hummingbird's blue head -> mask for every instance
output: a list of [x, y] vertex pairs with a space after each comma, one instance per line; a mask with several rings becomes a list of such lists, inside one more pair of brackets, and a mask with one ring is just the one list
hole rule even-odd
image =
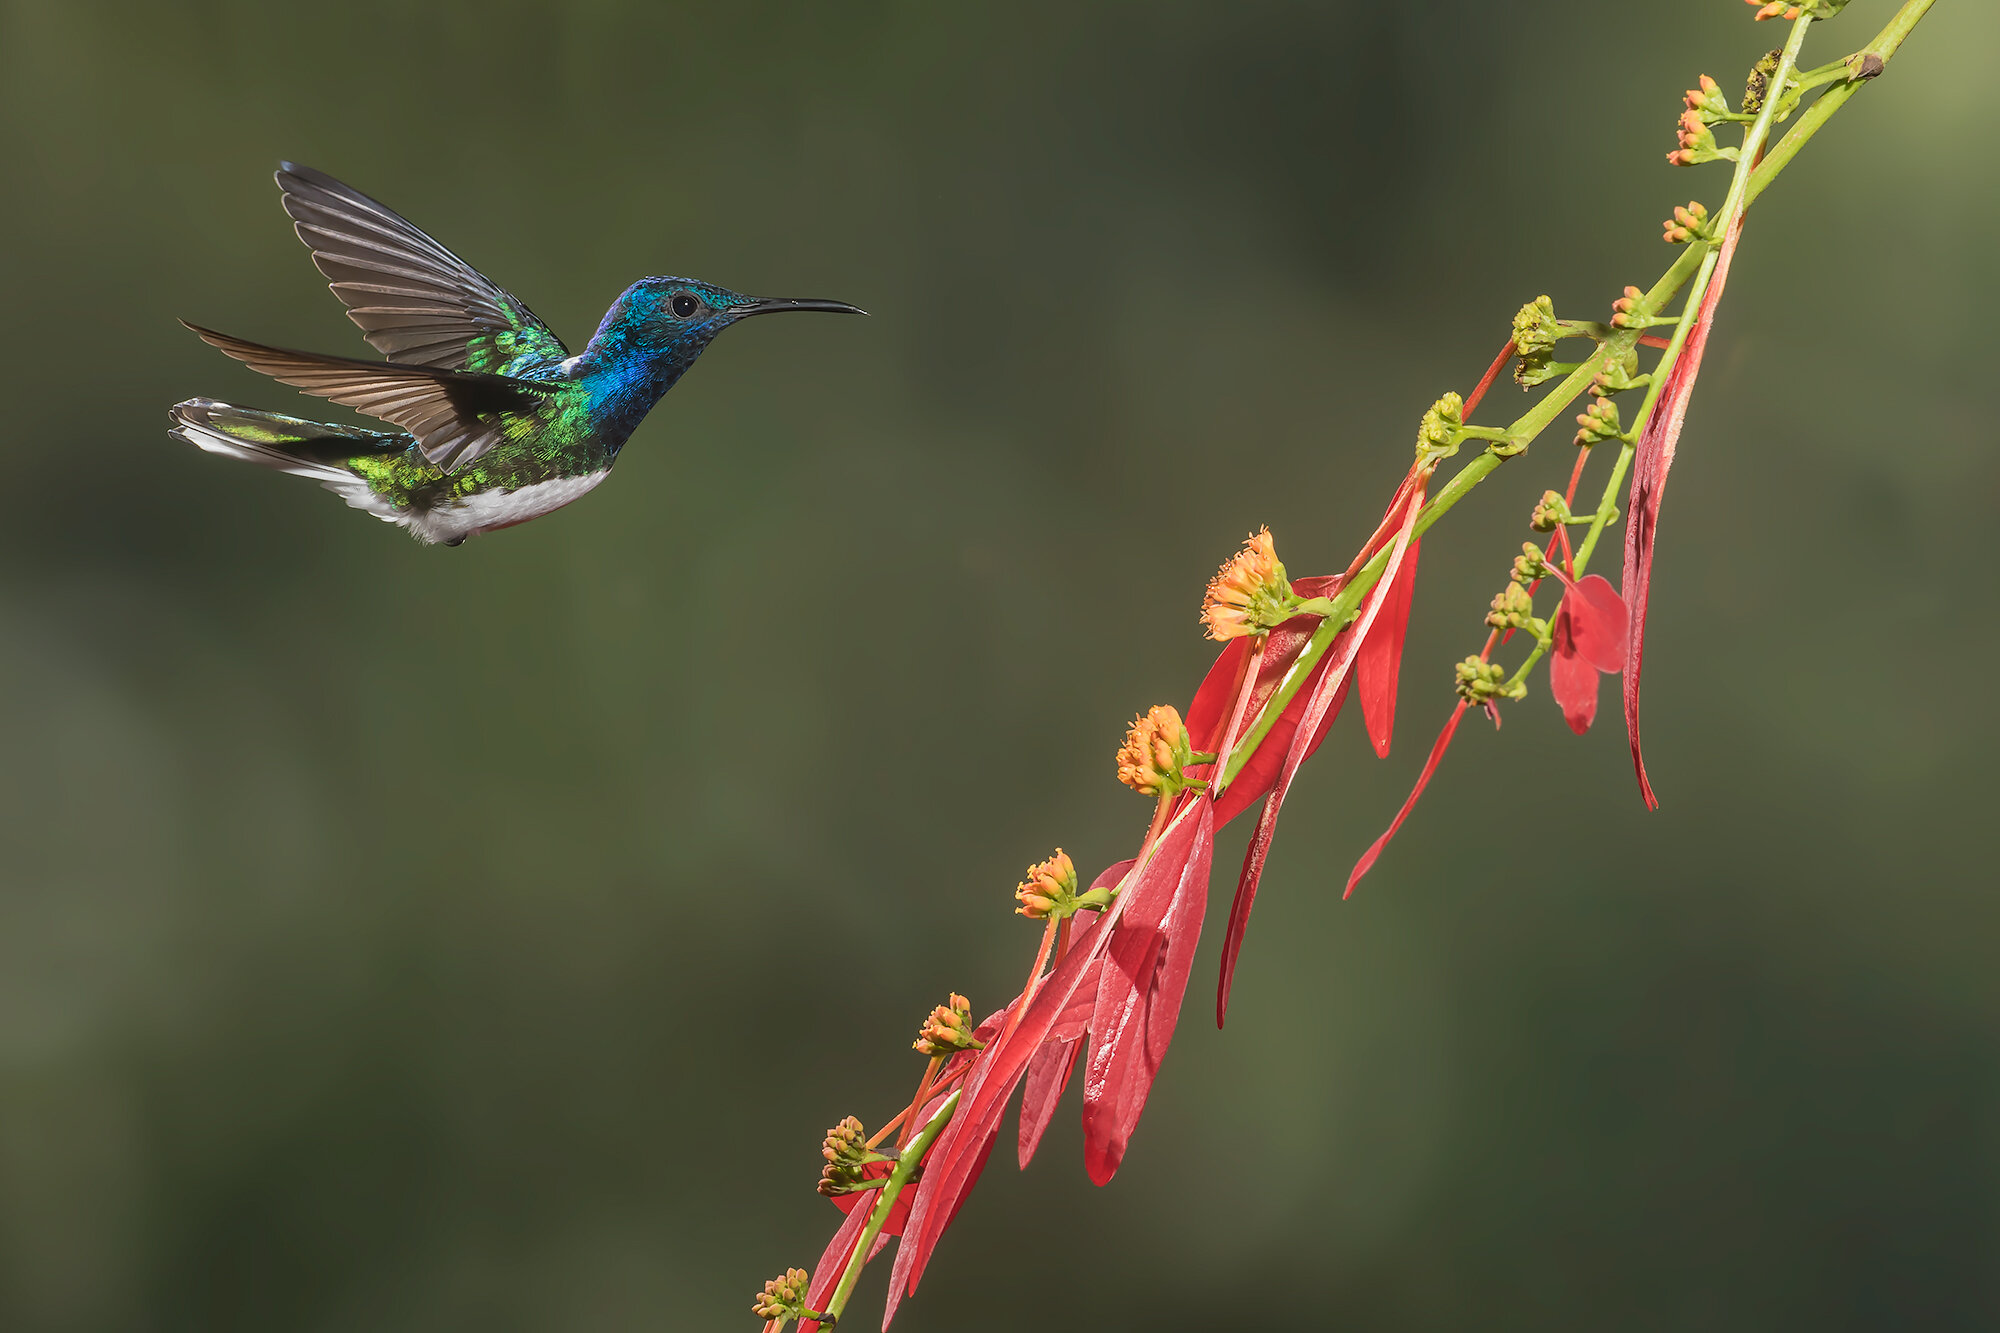
[[860, 314], [865, 312], [843, 302], [812, 299], [778, 299], [751, 297], [701, 280], [672, 276], [643, 278], [628, 288], [608, 310], [591, 345], [616, 344], [624, 353], [658, 357], [675, 372], [684, 370], [723, 329], [742, 319], [763, 314], [813, 310]]

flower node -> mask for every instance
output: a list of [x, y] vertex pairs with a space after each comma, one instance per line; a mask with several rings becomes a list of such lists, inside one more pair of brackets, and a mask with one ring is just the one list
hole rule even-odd
[[1176, 795], [1193, 781], [1185, 776], [1185, 769], [1194, 759], [1187, 731], [1179, 714], [1171, 705], [1158, 705], [1135, 717], [1117, 754], [1117, 780], [1145, 796]]
[[817, 1191], [828, 1198], [880, 1184], [879, 1180], [870, 1181], [863, 1170], [871, 1162], [886, 1160], [868, 1149], [864, 1125], [856, 1117], [848, 1116], [829, 1130], [823, 1142], [822, 1155], [825, 1161]]
[[1025, 879], [1018, 885], [1015, 895], [1020, 904], [1016, 910], [1018, 914], [1034, 919], [1068, 916], [1076, 910], [1077, 881], [1073, 863], [1059, 847], [1051, 857], [1029, 868]]
[[1456, 691], [1461, 698], [1474, 705], [1489, 705], [1496, 697], [1517, 698], [1525, 697], [1525, 685], [1516, 685], [1509, 689], [1506, 683], [1506, 674], [1502, 666], [1473, 655], [1456, 665]]
[[1536, 582], [1547, 575], [1547, 567], [1543, 550], [1533, 543], [1523, 543], [1523, 554], [1514, 559], [1511, 576], [1515, 584], [1526, 586]]
[[1646, 294], [1635, 286], [1628, 285], [1621, 296], [1613, 304], [1612, 323], [1614, 327], [1645, 327], [1650, 315], [1643, 309]]
[[1574, 442], [1580, 447], [1589, 447], [1602, 440], [1621, 438], [1622, 428], [1617, 403], [1606, 396], [1592, 400], [1585, 411], [1576, 418], [1579, 428]]
[[[1784, 0], [1746, 0], [1746, 3], [1759, 7], [1753, 18], [1759, 22], [1770, 19], [1796, 20], [1805, 10], [1804, 6]], [[1746, 111], [1756, 111], [1755, 107], [1749, 106], [1746, 99]]]
[[913, 1048], [928, 1056], [939, 1056], [962, 1050], [983, 1049], [984, 1043], [973, 1036], [973, 1027], [970, 1017], [970, 1004], [966, 997], [953, 993], [946, 1004], [935, 1007], [922, 1026]]
[[1244, 547], [1226, 562], [1211, 580], [1205, 593], [1202, 615], [1208, 637], [1218, 641], [1263, 634], [1290, 619], [1299, 600], [1293, 592], [1267, 527], [1246, 538]]
[[1455, 434], [1464, 426], [1462, 397], [1456, 392], [1448, 392], [1427, 410], [1421, 420], [1416, 445], [1416, 454], [1419, 461], [1448, 456], [1456, 452]]
[[1551, 367], [1552, 352], [1562, 333], [1554, 315], [1551, 297], [1543, 295], [1521, 307], [1513, 318], [1511, 336], [1517, 355], [1514, 374], [1517, 383], [1524, 388], [1532, 387], [1553, 377], [1555, 373]]
[[1531, 515], [1531, 529], [1540, 532], [1551, 532], [1557, 527], [1572, 521], [1572, 516], [1564, 497], [1556, 491], [1548, 490], [1534, 508]]
[[793, 1268], [778, 1277], [766, 1282], [754, 1300], [752, 1310], [754, 1315], [770, 1324], [782, 1325], [785, 1321], [802, 1317], [804, 1313], [804, 1303], [809, 1286], [809, 1273], [806, 1269]]
[[1485, 623], [1495, 629], [1520, 629], [1535, 632], [1537, 623], [1533, 615], [1533, 598], [1520, 583], [1511, 581], [1493, 599]]
[[1671, 244], [1685, 244], [1697, 240], [1711, 243], [1714, 239], [1714, 233], [1709, 224], [1709, 214], [1705, 207], [1697, 201], [1691, 201], [1684, 207], [1675, 207], [1672, 218], [1663, 222], [1663, 240]]

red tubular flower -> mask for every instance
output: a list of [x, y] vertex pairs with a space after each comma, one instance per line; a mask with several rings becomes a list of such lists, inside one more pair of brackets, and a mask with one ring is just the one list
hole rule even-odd
[[[1550, 690], [1574, 733], [1584, 734], [1593, 722], [1597, 706], [1599, 673], [1618, 673], [1623, 667], [1627, 647], [1628, 611], [1624, 601], [1603, 577], [1591, 575], [1572, 583], [1565, 579], [1566, 594], [1551, 629]], [[1550, 573], [1561, 580], [1564, 576], [1552, 568]]]
[[1635, 453], [1621, 582], [1628, 605], [1629, 631], [1624, 663], [1623, 703], [1633, 761], [1643, 797], [1650, 809], [1659, 807], [1641, 753], [1639, 699], [1650, 578], [1661, 501], [1714, 316], [1741, 232], [1743, 215], [1739, 212], [1724, 238], [1714, 270], [1681, 353], [1642, 432]]

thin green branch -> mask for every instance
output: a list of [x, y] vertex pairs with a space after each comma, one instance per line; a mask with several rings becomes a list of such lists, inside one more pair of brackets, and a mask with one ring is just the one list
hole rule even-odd
[[835, 1320], [842, 1314], [866, 1264], [868, 1254], [902, 1191], [914, 1176], [923, 1158], [952, 1117], [959, 1104], [962, 1090], [955, 1089], [918, 1135], [901, 1152], [875, 1203], [868, 1222], [850, 1255], [841, 1279], [824, 1312]]

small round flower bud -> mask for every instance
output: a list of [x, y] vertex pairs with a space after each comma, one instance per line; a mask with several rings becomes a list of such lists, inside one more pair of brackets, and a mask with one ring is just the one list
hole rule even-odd
[[1244, 547], [1226, 562], [1208, 584], [1201, 614], [1209, 638], [1219, 641], [1265, 633], [1290, 618], [1299, 600], [1292, 590], [1267, 527], [1246, 538]]
[[1505, 670], [1497, 664], [1473, 655], [1456, 665], [1456, 691], [1461, 698], [1474, 705], [1490, 705], [1496, 697], [1523, 698], [1526, 692], [1524, 685], [1507, 688]]
[[1511, 576], [1514, 583], [1525, 586], [1536, 582], [1546, 576], [1547, 570], [1544, 553], [1540, 547], [1531, 542], [1523, 544], [1523, 554], [1514, 559]]
[[755, 1297], [752, 1309], [755, 1316], [770, 1323], [779, 1323], [802, 1316], [810, 1281], [808, 1270], [793, 1268], [764, 1284], [762, 1291]]
[[1549, 489], [1534, 508], [1531, 514], [1531, 529], [1540, 532], [1549, 532], [1570, 521], [1572, 516], [1566, 502], [1561, 494]]
[[953, 992], [946, 1004], [935, 1007], [921, 1028], [913, 1048], [929, 1057], [961, 1050], [982, 1049], [985, 1044], [973, 1037], [969, 1000]]
[[1158, 705], [1135, 718], [1117, 755], [1117, 776], [1119, 781], [1145, 796], [1174, 795], [1189, 784], [1183, 771], [1193, 760], [1193, 753], [1186, 729], [1176, 709], [1168, 705]]
[[1663, 223], [1663, 238], [1667, 243], [1684, 244], [1698, 239], [1707, 240], [1712, 238], [1707, 224], [1709, 215], [1705, 207], [1697, 201], [1691, 201], [1687, 206], [1675, 208], [1673, 217]]

